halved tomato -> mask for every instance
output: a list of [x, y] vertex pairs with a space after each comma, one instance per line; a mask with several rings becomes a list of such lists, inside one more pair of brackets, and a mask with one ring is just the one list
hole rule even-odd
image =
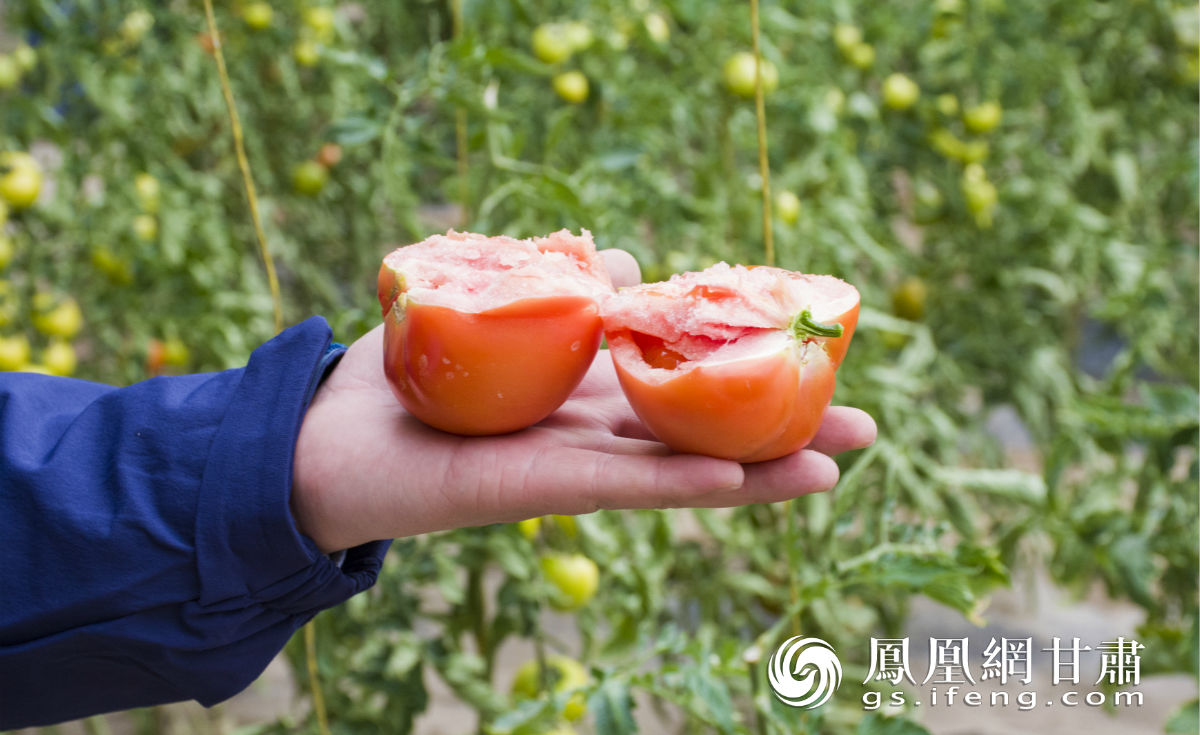
[[622, 388], [636, 414], [658, 439], [677, 451], [751, 462], [777, 458], [801, 449], [814, 438], [835, 389], [835, 372], [844, 357], [858, 319], [859, 295], [854, 287], [834, 277], [796, 273], [777, 268], [733, 266], [719, 263], [701, 272], [679, 274], [666, 281], [623, 289], [605, 303], [602, 312], [606, 337]]
[[526, 240], [452, 232], [395, 250], [384, 258], [377, 285], [385, 326], [384, 369], [394, 393], [407, 411], [434, 428], [458, 434], [479, 435], [506, 433], [534, 424], [552, 413], [581, 381], [597, 351], [602, 333], [598, 301], [614, 292], [611, 281], [586, 229], [578, 237], [564, 230], [545, 237]]

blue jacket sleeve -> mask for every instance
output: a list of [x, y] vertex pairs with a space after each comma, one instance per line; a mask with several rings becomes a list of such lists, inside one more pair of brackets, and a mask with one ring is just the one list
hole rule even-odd
[[350, 550], [339, 567], [296, 529], [289, 508], [293, 451], [304, 412], [331, 357], [330, 329], [318, 316], [289, 329], [256, 350], [245, 368], [216, 373], [157, 378], [123, 388], [30, 374], [0, 374], [0, 730], [52, 723], [92, 714], [185, 699], [211, 705], [235, 694], [253, 681], [297, 629], [319, 611], [335, 605], [374, 583], [389, 542], [380, 541]]

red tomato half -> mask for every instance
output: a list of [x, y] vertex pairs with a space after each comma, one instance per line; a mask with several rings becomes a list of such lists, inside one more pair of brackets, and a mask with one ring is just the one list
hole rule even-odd
[[654, 435], [676, 451], [709, 455], [745, 462], [765, 461], [786, 455], [805, 447], [815, 435], [835, 389], [835, 373], [845, 354], [858, 319], [859, 295], [854, 287], [830, 276], [814, 276], [765, 267], [748, 268], [720, 263], [702, 272], [676, 275], [669, 281], [623, 289], [603, 306], [605, 332], [621, 385], [633, 409]]
[[538, 422], [556, 409], [584, 377], [599, 345], [601, 334], [598, 300], [612, 293], [612, 284], [587, 231], [576, 237], [565, 230], [540, 239], [524, 240], [451, 232], [392, 252], [384, 259], [377, 283], [385, 326], [384, 370], [395, 395], [406, 410], [430, 426], [456, 434], [481, 435], [511, 432]]

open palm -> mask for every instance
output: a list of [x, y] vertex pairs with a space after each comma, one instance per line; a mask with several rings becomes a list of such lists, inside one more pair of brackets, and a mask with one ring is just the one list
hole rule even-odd
[[574, 514], [621, 508], [717, 507], [777, 501], [834, 487], [839, 471], [829, 455], [869, 445], [875, 438], [875, 422], [860, 410], [842, 407], [829, 407], [819, 433], [809, 448], [780, 459], [747, 465], [703, 456], [675, 454], [653, 438], [631, 410], [621, 391], [608, 352], [600, 351], [584, 379], [565, 404], [544, 421], [516, 433], [490, 437], [460, 437], [429, 428], [406, 412], [394, 397], [384, 375], [382, 326], [355, 341], [319, 390], [305, 418], [296, 449], [292, 509], [301, 530], [328, 552], [376, 539], [406, 536], [437, 530], [513, 521], [549, 513]]

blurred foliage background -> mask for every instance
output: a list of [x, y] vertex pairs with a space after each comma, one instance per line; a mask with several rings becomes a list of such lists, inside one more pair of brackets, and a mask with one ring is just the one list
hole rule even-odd
[[[772, 650], [794, 625], [851, 652], [872, 635], [901, 635], [910, 598], [922, 594], [977, 620], [1010, 572], [1044, 568], [1065, 587], [1104, 590], [1144, 609], [1144, 624], [1123, 634], [1146, 644], [1142, 672], [1197, 672], [1198, 74], [1198, 7], [1169, 1], [943, 0], [905, 3], [763, 2], [761, 17], [774, 231], [779, 266], [840, 276], [859, 286], [866, 308], [836, 398], [874, 414], [881, 430], [875, 447], [840, 458], [844, 476], [836, 493], [730, 512], [617, 512], [398, 540], [377, 587], [318, 619], [318, 664], [334, 733], [405, 732], [427, 703], [426, 679], [437, 675], [478, 712], [480, 732], [568, 732], [567, 715], [600, 733], [632, 733], [631, 691], [674, 707], [689, 733], [923, 732], [915, 722], [864, 716], [853, 694], [806, 714], [777, 704], [749, 650]], [[521, 236], [588, 227], [602, 246], [630, 249], [650, 280], [717, 261], [762, 262], [763, 243], [748, 5], [698, 0], [502, 1], [367, 0], [339, 3], [217, 2], [217, 16], [269, 245], [279, 270], [287, 323], [323, 313], [347, 343], [378, 322], [373, 276], [385, 251], [450, 227]], [[239, 366], [273, 332], [272, 307], [236, 161], [201, 4], [6, 0], [0, 49], [0, 369], [35, 369], [122, 384], [158, 374]], [[497, 647], [511, 636], [533, 639], [544, 654], [514, 694], [493, 676]], [[541, 633], [539, 610], [548, 603], [577, 610], [582, 646], [570, 651]], [[986, 425], [997, 409], [1015, 412], [1029, 440], [1020, 463]], [[845, 690], [863, 689], [866, 661], [845, 658]], [[301, 713], [254, 731], [317, 731]], [[307, 679], [300, 647], [294, 650], [297, 677]]]

